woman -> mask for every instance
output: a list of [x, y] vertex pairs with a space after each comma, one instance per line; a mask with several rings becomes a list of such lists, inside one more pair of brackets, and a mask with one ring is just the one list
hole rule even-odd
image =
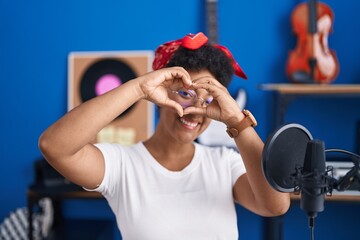
[[[226, 47], [207, 43], [207, 37], [201, 33], [194, 35], [190, 34], [181, 39], [165, 43], [156, 50], [153, 66], [154, 71], [127, 82], [119, 87], [86, 102], [69, 112], [47, 129], [39, 139], [39, 146], [44, 156], [55, 169], [68, 179], [88, 190], [101, 192], [107, 200], [116, 217], [123, 239], [227, 239], [238, 239], [238, 234], [234, 201], [255, 213], [264, 216], [274, 216], [284, 214], [289, 207], [290, 202], [288, 194], [275, 191], [271, 188], [262, 174], [261, 159], [263, 144], [253, 127], [257, 124], [250, 112], [241, 110], [226, 88], [234, 73], [243, 78], [247, 78]], [[160, 113], [157, 127], [153, 135], [145, 141], [129, 146], [108, 143], [90, 144], [98, 132], [133, 104], [141, 99], [145, 99], [158, 105]], [[239, 152], [225, 147], [205, 147], [193, 141], [208, 127], [211, 120], [221, 121], [228, 126], [228, 134], [233, 137]]]

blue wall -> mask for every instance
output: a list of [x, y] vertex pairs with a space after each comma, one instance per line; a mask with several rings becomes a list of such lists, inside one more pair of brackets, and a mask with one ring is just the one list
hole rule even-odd
[[[0, 0], [0, 80], [1, 84], [0, 151], [0, 221], [12, 210], [26, 205], [26, 188], [33, 180], [33, 161], [41, 156], [37, 146], [37, 139], [43, 130], [67, 111], [67, 54], [72, 51], [143, 50], [152, 50], [165, 41], [179, 38], [190, 32], [205, 31], [204, 0], [165, 1], [113, 0], [94, 1], [76, 0], [50, 1]], [[243, 1], [230, 0], [218, 2], [220, 43], [228, 46], [249, 77], [247, 82], [235, 78], [230, 87], [231, 94], [235, 94], [239, 88], [245, 88], [248, 93], [248, 108], [252, 110], [259, 122], [258, 131], [264, 142], [273, 129], [273, 102], [271, 94], [259, 90], [258, 85], [262, 83], [285, 83], [289, 82], [284, 73], [288, 52], [295, 47], [296, 40], [289, 19], [292, 10], [299, 1], [293, 0], [261, 1]], [[355, 150], [355, 124], [360, 118], [359, 99], [346, 98], [342, 99], [311, 98], [294, 101], [290, 106], [285, 121], [300, 123], [307, 127], [315, 137], [325, 141], [327, 147], [337, 147], [346, 149], [351, 151]], [[330, 48], [336, 50], [341, 69], [339, 75], [334, 84], [360, 83], [360, 18], [360, 2], [355, 0], [342, 1], [330, 0], [327, 2], [335, 12], [334, 32], [329, 37]], [[325, 212], [320, 214], [315, 230], [317, 239], [348, 239], [356, 235], [355, 230], [360, 223], [359, 217], [344, 218], [355, 212], [359, 213], [359, 205], [327, 204]], [[309, 235], [306, 216], [295, 203], [284, 218], [284, 239], [294, 239], [293, 234], [300, 239], [307, 239]], [[263, 239], [263, 219], [239, 207], [239, 226], [242, 239]], [[75, 201], [69, 203], [67, 214], [73, 216], [112, 218], [111, 213], [105, 202], [80, 203]], [[333, 233], [328, 233], [331, 225]], [[343, 233], [341, 229], [349, 230]]]

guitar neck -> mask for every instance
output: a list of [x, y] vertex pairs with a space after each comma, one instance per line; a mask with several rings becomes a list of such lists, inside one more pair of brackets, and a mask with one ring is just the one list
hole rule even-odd
[[218, 43], [218, 25], [217, 6], [217, 0], [206, 0], [206, 7], [207, 33], [209, 40], [210, 43]]

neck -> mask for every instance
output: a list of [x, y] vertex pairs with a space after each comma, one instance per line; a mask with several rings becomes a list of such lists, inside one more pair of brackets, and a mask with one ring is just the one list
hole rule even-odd
[[155, 132], [153, 136], [144, 142], [145, 146], [151, 154], [161, 165], [169, 170], [174, 171], [180, 171], [186, 167], [191, 161], [194, 155], [195, 150], [195, 146], [192, 142], [186, 143], [182, 143], [172, 139], [167, 138]]

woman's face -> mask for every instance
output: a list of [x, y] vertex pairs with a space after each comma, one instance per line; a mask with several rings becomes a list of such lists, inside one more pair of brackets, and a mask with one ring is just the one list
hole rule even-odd
[[[194, 141], [209, 125], [212, 120], [201, 115], [188, 114], [181, 117], [172, 109], [167, 107], [162, 107], [160, 110], [160, 116], [158, 126], [159, 130], [164, 131], [163, 133], [172, 137], [175, 141], [179, 141], [183, 143], [190, 142]], [[206, 90], [199, 89], [194, 93], [196, 97], [192, 96], [193, 98], [193, 104], [197, 104], [205, 107], [207, 102], [212, 99], [211, 98]], [[214, 78], [207, 69], [199, 72], [189, 72], [192, 81], [196, 81], [196, 80], [201, 78], [207, 76]], [[174, 100], [178, 100], [175, 98], [187, 97], [187, 92], [184, 97], [182, 93], [170, 93], [170, 94]]]

